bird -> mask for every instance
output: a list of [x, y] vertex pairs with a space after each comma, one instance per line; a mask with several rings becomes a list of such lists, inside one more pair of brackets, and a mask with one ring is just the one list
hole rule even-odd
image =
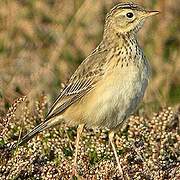
[[46, 129], [58, 125], [63, 121], [71, 126], [78, 126], [77, 132], [73, 169], [77, 174], [77, 165], [78, 147], [81, 133], [82, 133], [84, 126], [91, 128], [109, 128], [109, 140], [113, 150], [117, 164], [117, 167], [122, 177], [124, 177], [123, 171], [116, 150], [114, 142], [114, 134], [122, 128], [128, 121], [128, 117], [137, 109], [138, 105], [142, 100], [151, 75], [151, 68], [149, 62], [144, 54], [143, 50], [139, 44], [137, 34], [143, 25], [146, 19], [151, 16], [159, 13], [159, 11], [146, 10], [144, 7], [134, 3], [122, 2], [112, 7], [106, 16], [102, 40], [99, 44], [78, 67], [70, 78], [68, 82], [54, 102], [45, 117], [45, 120], [20, 139], [17, 145], [19, 146], [23, 144], [40, 132]]

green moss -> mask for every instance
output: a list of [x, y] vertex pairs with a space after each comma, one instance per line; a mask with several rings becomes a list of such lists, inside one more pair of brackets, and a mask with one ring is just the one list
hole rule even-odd
[[97, 153], [95, 149], [92, 151], [90, 151], [88, 155], [90, 159], [90, 164], [93, 165], [98, 161]]
[[64, 155], [67, 156], [73, 156], [73, 152], [69, 146], [68, 147], [64, 147], [63, 150]]

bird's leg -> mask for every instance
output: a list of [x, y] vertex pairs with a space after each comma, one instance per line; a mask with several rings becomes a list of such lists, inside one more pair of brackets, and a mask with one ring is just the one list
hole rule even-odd
[[123, 171], [121, 166], [120, 163], [116, 150], [114, 143], [114, 133], [112, 130], [109, 134], [109, 138], [114, 154], [116, 159], [116, 163], [117, 161], [119, 171], [122, 177], [123, 180], [124, 178]]
[[80, 136], [83, 130], [84, 126], [84, 124], [80, 124], [77, 129], [77, 134], [75, 146], [75, 154], [73, 166], [73, 172], [72, 170], [73, 175], [77, 175], [77, 159], [79, 144]]

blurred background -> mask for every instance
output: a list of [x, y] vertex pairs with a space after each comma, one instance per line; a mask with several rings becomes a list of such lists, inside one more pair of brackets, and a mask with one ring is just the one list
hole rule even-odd
[[[0, 116], [3, 116], [9, 107], [16, 98], [27, 95], [31, 102], [34, 102], [37, 97], [43, 93], [47, 94], [50, 104], [60, 92], [62, 82], [66, 82], [77, 67], [98, 44], [102, 38], [104, 20], [106, 14], [112, 6], [121, 1], [111, 0], [37, 0], [1, 0], [0, 3], [0, 94]], [[153, 76], [147, 91], [141, 108], [145, 113], [158, 110], [160, 107], [171, 106], [176, 107], [180, 102], [180, 11], [179, 0], [136, 0], [135, 2], [140, 4], [151, 10], [158, 10], [162, 13], [148, 20], [139, 34], [139, 40], [148, 58], [153, 69]]]

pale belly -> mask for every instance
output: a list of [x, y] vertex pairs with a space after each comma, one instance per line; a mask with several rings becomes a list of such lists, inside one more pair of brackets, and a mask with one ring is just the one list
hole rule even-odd
[[86, 104], [86, 108], [84, 108], [89, 110], [84, 113], [84, 118], [87, 126], [93, 127], [91, 126], [99, 127], [106, 127], [110, 129], [114, 129], [122, 125], [125, 120], [135, 111], [137, 106], [142, 99], [146, 88], [148, 83], [147, 77], [142, 76], [142, 72], [137, 71], [137, 68], [133, 69], [125, 68], [124, 67], [124, 71], [114, 72], [106, 77], [103, 82], [100, 83], [98, 88], [95, 90], [94, 95], [91, 96], [91, 102]]
[[74, 104], [69, 107], [63, 114], [65, 121], [71, 125], [85, 124], [89, 127], [106, 127], [110, 129], [115, 129], [122, 125], [129, 116], [135, 111], [137, 106], [142, 99], [146, 88], [148, 83], [148, 79], [145, 71], [139, 71], [137, 67], [132, 66], [127, 68], [120, 69], [110, 73], [97, 84], [94, 90], [84, 96], [81, 100]]

